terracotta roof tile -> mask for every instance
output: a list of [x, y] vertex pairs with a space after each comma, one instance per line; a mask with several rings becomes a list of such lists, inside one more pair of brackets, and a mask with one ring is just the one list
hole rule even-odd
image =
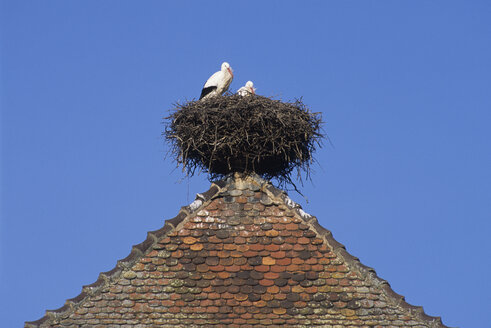
[[198, 195], [193, 203], [183, 208], [175, 218], [167, 221], [161, 229], [150, 232], [144, 242], [134, 246], [130, 254], [112, 270], [101, 274], [96, 282], [83, 288], [81, 294], [67, 301], [62, 308], [50, 311], [40, 320], [26, 323], [25, 327], [151, 327], [157, 325], [163, 327], [293, 327], [372, 326], [413, 327], [445, 327], [439, 318], [427, 316], [421, 308], [410, 305], [370, 268], [363, 265], [332, 237], [331, 232], [320, 226], [316, 218], [306, 213], [282, 191], [257, 177], [236, 176], [214, 183], [208, 191]]

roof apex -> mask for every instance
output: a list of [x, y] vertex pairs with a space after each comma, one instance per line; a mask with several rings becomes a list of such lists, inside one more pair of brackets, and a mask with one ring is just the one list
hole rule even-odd
[[172, 233], [177, 234], [188, 220], [196, 215], [205, 208], [215, 199], [221, 197], [229, 197], [233, 199], [242, 189], [261, 194], [258, 202], [265, 206], [282, 206], [291, 211], [292, 215], [308, 229], [313, 230], [333, 252], [337, 256], [345, 261], [348, 267], [358, 273], [372, 285], [380, 288], [394, 306], [399, 307], [412, 316], [425, 323], [429, 327], [447, 327], [442, 324], [440, 317], [434, 317], [426, 315], [421, 307], [408, 304], [403, 297], [392, 290], [388, 282], [378, 277], [373, 269], [364, 265], [355, 257], [348, 253], [343, 245], [335, 240], [330, 231], [324, 228], [318, 223], [317, 218], [303, 211], [301, 206], [290, 199], [284, 191], [274, 187], [270, 182], [256, 175], [247, 175], [239, 173], [229, 175], [222, 180], [213, 182], [209, 190], [203, 193], [198, 193], [195, 200], [190, 204], [181, 208], [177, 216], [165, 222], [164, 226], [160, 229], [148, 232], [146, 240], [139, 244], [133, 246], [129, 255], [124, 259], [117, 261], [117, 265], [110, 271], [101, 273], [96, 281], [92, 285], [83, 286], [82, 291], [79, 295], [66, 301], [64, 306], [58, 309], [46, 311], [46, 315], [37, 321], [26, 322], [25, 327], [41, 327], [55, 320], [66, 318], [89, 298], [98, 294], [101, 290], [120, 278], [147, 254], [152, 251], [155, 245], [163, 238]]

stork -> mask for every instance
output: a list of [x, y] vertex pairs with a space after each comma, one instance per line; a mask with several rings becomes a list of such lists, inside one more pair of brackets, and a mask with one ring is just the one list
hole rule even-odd
[[245, 85], [246, 86], [241, 87], [237, 92], [240, 96], [246, 96], [255, 94], [255, 89], [252, 81], [247, 81]]
[[231, 66], [227, 62], [223, 62], [221, 66], [221, 70], [213, 74], [206, 82], [203, 88], [199, 99], [203, 99], [217, 95], [221, 95], [228, 90], [233, 78], [233, 72]]

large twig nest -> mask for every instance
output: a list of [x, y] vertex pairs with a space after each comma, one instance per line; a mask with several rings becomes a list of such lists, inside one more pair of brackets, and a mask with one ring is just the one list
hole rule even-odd
[[210, 173], [211, 178], [221, 177], [234, 172], [255, 173], [267, 179], [275, 178], [282, 182], [291, 182], [291, 172], [297, 168], [299, 173], [303, 171], [308, 177], [313, 159], [313, 154], [322, 137], [320, 132], [321, 118], [319, 113], [312, 113], [300, 100], [290, 103], [255, 95], [251, 96], [225, 95], [202, 100], [176, 104], [174, 110], [166, 120], [165, 136], [172, 146], [171, 150], [177, 161], [189, 175], [193, 175], [197, 169]]

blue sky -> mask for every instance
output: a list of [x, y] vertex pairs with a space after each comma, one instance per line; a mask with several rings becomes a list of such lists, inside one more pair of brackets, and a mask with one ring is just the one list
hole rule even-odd
[[308, 201], [293, 192], [289, 194], [320, 221], [354, 255], [388, 281], [410, 304], [423, 306], [427, 314], [441, 317], [447, 326], [489, 327], [491, 256], [491, 91], [491, 1], [252, 1], [238, 2], [218, 1], [23, 1], [3, 1], [0, 8], [1, 34], [1, 127], [0, 316], [5, 327], [20, 327], [25, 320], [38, 320], [46, 309], [56, 309], [80, 292], [82, 286], [94, 282], [100, 272], [109, 270], [130, 252], [131, 245], [144, 241], [147, 231], [157, 229], [210, 185], [204, 174], [187, 180], [171, 159], [165, 157], [167, 148], [162, 139], [162, 120], [174, 102], [198, 98], [203, 83], [226, 59], [236, 72], [231, 90], [235, 91], [248, 80], [254, 81], [258, 94], [289, 100], [299, 97], [314, 111], [322, 112], [325, 131], [333, 142], [319, 149], [313, 179], [301, 188]]

